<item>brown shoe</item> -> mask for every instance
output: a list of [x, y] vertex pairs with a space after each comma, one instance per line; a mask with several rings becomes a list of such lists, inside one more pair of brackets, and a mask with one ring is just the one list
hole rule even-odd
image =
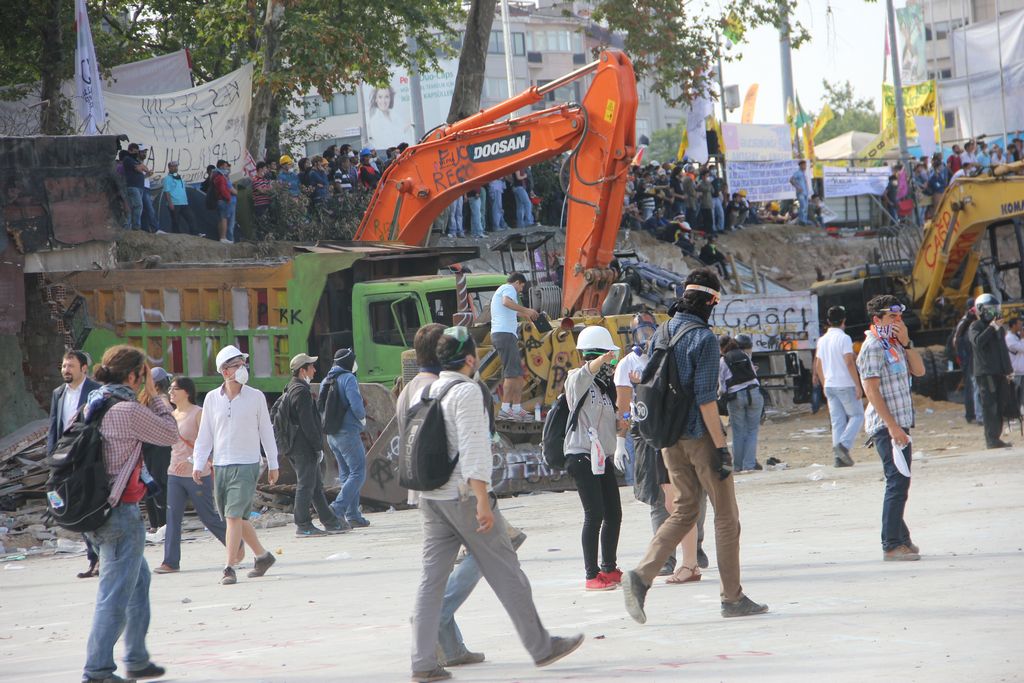
[[920, 556], [905, 545], [902, 545], [887, 551], [884, 551], [883, 557], [884, 561], [916, 561], [920, 559]]
[[248, 578], [253, 578], [262, 577], [277, 560], [269, 550], [262, 555], [256, 558], [254, 564], [254, 568], [247, 573]]
[[162, 564], [152, 570], [156, 574], [164, 574], [175, 573], [179, 571], [179, 568], [172, 567], [166, 564]]
[[905, 545], [911, 552], [915, 554], [920, 555], [920, 550], [918, 546], [909, 540]]

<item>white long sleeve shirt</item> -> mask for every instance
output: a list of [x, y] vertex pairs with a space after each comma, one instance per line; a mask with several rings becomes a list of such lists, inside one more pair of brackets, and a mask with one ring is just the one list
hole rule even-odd
[[435, 397], [451, 382], [459, 382], [464, 385], [453, 387], [440, 402], [444, 417], [449, 458], [454, 459], [457, 453], [459, 457], [448, 483], [437, 489], [420, 493], [422, 498], [437, 500], [454, 500], [460, 498], [460, 491], [469, 492], [468, 480], [473, 479], [485, 482], [488, 492], [492, 489], [491, 482], [493, 459], [490, 443], [489, 421], [485, 412], [480, 386], [473, 380], [460, 373], [442, 370], [438, 379], [427, 390]]
[[1013, 372], [1016, 375], [1024, 375], [1024, 341], [1011, 331], [1007, 331], [1005, 337], [1006, 344], [1010, 355]]
[[264, 393], [245, 384], [233, 399], [228, 399], [223, 386], [207, 394], [203, 406], [203, 416], [193, 451], [193, 471], [202, 472], [212, 453], [214, 466], [260, 463], [260, 444], [266, 454], [269, 469], [278, 470], [278, 453], [271, 420]]

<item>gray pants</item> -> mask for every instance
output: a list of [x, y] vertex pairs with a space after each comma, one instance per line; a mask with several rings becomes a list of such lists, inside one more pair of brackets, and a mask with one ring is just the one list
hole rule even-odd
[[535, 662], [551, 654], [551, 639], [536, 610], [529, 581], [521, 569], [495, 498], [491, 497], [491, 506], [494, 513], [494, 526], [489, 533], [477, 533], [476, 500], [471, 497], [464, 501], [421, 499], [419, 505], [423, 519], [423, 569], [414, 607], [412, 665], [412, 671], [431, 671], [437, 666], [438, 633], [446, 585], [460, 546], [465, 545], [511, 619], [523, 644]]
[[171, 475], [167, 477], [167, 522], [164, 543], [164, 555], [163, 564], [178, 569], [180, 562], [180, 549], [181, 529], [185, 504], [190, 499], [200, 519], [207, 529], [224, 545], [226, 526], [214, 506], [213, 476], [202, 477], [202, 485], [197, 485], [191, 477]]

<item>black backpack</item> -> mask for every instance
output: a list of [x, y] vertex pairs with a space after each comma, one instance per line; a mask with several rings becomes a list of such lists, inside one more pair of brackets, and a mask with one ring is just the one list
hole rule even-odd
[[575, 429], [585, 400], [589, 394], [585, 392], [575, 407], [570, 411], [565, 393], [560, 394], [545, 417], [542, 433], [542, 453], [545, 463], [553, 469], [566, 469], [566, 458], [564, 450], [565, 439], [570, 430]]
[[321, 415], [321, 422], [324, 426], [324, 434], [336, 434], [341, 431], [341, 427], [345, 420], [345, 415], [349, 408], [342, 408], [340, 395], [338, 389], [338, 378], [336, 377], [328, 383], [327, 387], [321, 384], [321, 391], [316, 398], [316, 409]]
[[74, 422], [59, 438], [51, 455], [46, 458], [46, 465], [51, 469], [46, 485], [48, 513], [63, 529], [75, 532], [95, 531], [106, 522], [111, 512], [111, 507], [107, 500], [111, 492], [111, 485], [106, 470], [103, 457], [103, 440], [100, 430], [103, 418], [108, 410], [120, 400], [110, 396], [96, 411], [88, 422], [83, 419], [84, 405], [80, 410]]
[[420, 491], [430, 491], [439, 488], [448, 482], [459, 458], [457, 453], [454, 460], [449, 459], [447, 437], [441, 401], [448, 391], [462, 381], [452, 381], [443, 388], [437, 396], [430, 396], [431, 385], [426, 388], [420, 400], [412, 403], [407, 412], [405, 423], [405, 433], [399, 436], [399, 483], [404, 488]]
[[706, 324], [694, 322], [685, 322], [669, 340], [668, 320], [659, 327], [656, 334], [650, 359], [643, 372], [640, 383], [635, 386], [634, 400], [635, 410], [634, 418], [640, 435], [650, 443], [652, 447], [659, 449], [674, 445], [680, 438], [692, 408], [694, 399], [691, 387], [680, 386], [677, 367], [672, 350], [685, 334], [696, 329], [707, 328]]
[[270, 409], [270, 413], [276, 444], [279, 451], [286, 454], [291, 451], [292, 442], [294, 434], [294, 423], [290, 415], [290, 405], [286, 400], [287, 394], [287, 390], [275, 400]]

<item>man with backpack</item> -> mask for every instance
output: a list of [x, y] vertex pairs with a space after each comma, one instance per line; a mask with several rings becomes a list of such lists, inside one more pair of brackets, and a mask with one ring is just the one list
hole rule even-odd
[[255, 555], [254, 568], [246, 574], [250, 578], [262, 577], [276, 561], [275, 556], [263, 547], [249, 518], [260, 470], [261, 447], [266, 456], [268, 467], [268, 481], [272, 486], [278, 479], [278, 451], [265, 396], [261, 391], [248, 386], [247, 355], [231, 344], [221, 349], [216, 356], [216, 366], [224, 381], [222, 385], [207, 394], [203, 406], [203, 416], [193, 452], [193, 480], [202, 486], [202, 472], [214, 452], [214, 489], [217, 507], [227, 526], [226, 539], [227, 558], [220, 584], [231, 585], [238, 582], [233, 565], [240, 560], [240, 544], [244, 541]]
[[[178, 440], [178, 428], [167, 399], [157, 392], [143, 353], [132, 346], [118, 345], [105, 351], [95, 378], [104, 385], [89, 395], [81, 427], [73, 425], [72, 430], [82, 429], [82, 436], [96, 421], [103, 441], [93, 440], [94, 444], [101, 444], [109, 513], [101, 525], [86, 533], [99, 554], [102, 569], [88, 643], [82, 683], [115, 683], [125, 680], [115, 674], [114, 645], [124, 633], [125, 665], [129, 679], [161, 677], [166, 671], [150, 661], [145, 641], [150, 621], [149, 591], [151, 575], [143, 555], [145, 544], [145, 531], [139, 504], [147, 490], [141, 479], [143, 442], [169, 446]], [[74, 492], [75, 486], [48, 491], [49, 504], [58, 510], [70, 510], [76, 503], [70, 499], [60, 500], [59, 491]], [[143, 386], [147, 404], [141, 404], [136, 397]], [[64, 436], [54, 452], [60, 454], [64, 449]]]
[[[726, 445], [726, 437], [718, 414], [717, 397], [719, 358], [718, 341], [706, 323], [720, 299], [720, 280], [711, 269], [696, 269], [686, 277], [684, 294], [672, 306], [673, 318], [660, 327], [651, 345], [651, 359], [637, 388], [637, 409], [641, 432], [656, 424], [668, 424], [679, 436], [674, 443], [663, 448], [662, 455], [676, 498], [674, 511], [659, 529], [640, 564], [624, 575], [622, 584], [627, 612], [639, 623], [645, 623], [644, 601], [651, 584], [676, 546], [693, 527], [699, 514], [702, 490], [707, 492], [715, 512], [716, 551], [721, 582], [721, 612], [723, 617], [741, 617], [768, 612], [768, 606], [754, 602], [744, 595], [740, 582], [739, 553], [740, 524], [732, 474], [732, 457]], [[663, 392], [679, 398], [657, 404], [652, 401], [649, 380], [663, 378], [666, 365], [671, 385]]]
[[[418, 588], [413, 617], [412, 681], [419, 682], [446, 680], [452, 675], [439, 665], [437, 656], [438, 636], [446, 585], [460, 546], [465, 545], [510, 617], [523, 643], [537, 666], [547, 666], [574, 651], [583, 641], [583, 634], [567, 638], [551, 637], [542, 625], [533, 600], [529, 581], [521, 568], [491, 487], [492, 456], [489, 437], [489, 420], [484, 409], [478, 384], [472, 378], [478, 368], [476, 346], [467, 328], [453, 327], [445, 330], [438, 342], [436, 354], [441, 368], [438, 380], [424, 390], [425, 395], [436, 397], [443, 415], [443, 434], [449, 474], [441, 486], [421, 492], [420, 508], [423, 519], [423, 572]], [[409, 447], [410, 453], [418, 453], [421, 447], [413, 433], [405, 433], [399, 439], [413, 442]], [[437, 441], [441, 435], [431, 433], [424, 438]]]
[[[321, 420], [312, 395], [310, 384], [316, 373], [316, 362], [319, 358], [300, 353], [291, 359], [290, 366], [292, 377], [285, 391], [272, 407], [271, 413], [276, 441], [280, 453], [288, 456], [296, 474], [296, 486], [293, 511], [297, 537], [311, 537], [348, 531], [352, 527], [336, 516], [329, 506], [324, 490], [321, 469], [323, 434]], [[325, 529], [320, 529], [312, 523], [310, 508], [311, 502]]]
[[361, 435], [366, 426], [366, 413], [356, 376], [358, 367], [354, 351], [348, 347], [335, 352], [333, 366], [322, 383], [317, 405], [321, 415], [324, 432], [338, 465], [340, 490], [331, 507], [338, 520], [351, 528], [369, 527], [370, 523], [361, 513], [359, 504], [360, 494], [366, 475], [366, 454]]

